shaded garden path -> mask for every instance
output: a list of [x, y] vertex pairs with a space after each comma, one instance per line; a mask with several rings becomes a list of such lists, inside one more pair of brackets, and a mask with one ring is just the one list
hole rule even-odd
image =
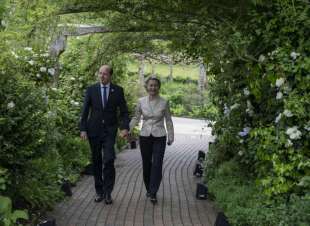
[[104, 202], [98, 203], [93, 202], [95, 193], [93, 183], [93, 178], [85, 175], [73, 190], [73, 196], [67, 200], [57, 205], [52, 215], [56, 218], [57, 226], [103, 225], [118, 226], [124, 225], [132, 226], [147, 225], [145, 226], [157, 225], [155, 226], [164, 225], [168, 226], [175, 225], [209, 225], [214, 225], [216, 214], [211, 202], [206, 200], [199, 200], [195, 199], [196, 183], [201, 180], [193, 176], [193, 169], [197, 156], [198, 150], [207, 150], [208, 145], [208, 141], [212, 139], [209, 128], [200, 129], [203, 121], [178, 118], [174, 118], [176, 134], [175, 143], [167, 148], [164, 161], [164, 169], [163, 180], [158, 195], [158, 205], [154, 206], [146, 199], [145, 190], [142, 179], [142, 168], [139, 149], [131, 150], [126, 150], [117, 155], [116, 166], [116, 173], [117, 171], [116, 184], [112, 196], [114, 201], [112, 205], [105, 205]]

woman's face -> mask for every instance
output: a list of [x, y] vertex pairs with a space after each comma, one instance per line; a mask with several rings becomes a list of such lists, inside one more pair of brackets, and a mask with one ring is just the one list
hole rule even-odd
[[147, 84], [146, 89], [149, 95], [154, 96], [158, 95], [159, 91], [159, 85], [157, 81], [155, 80], [149, 80]]

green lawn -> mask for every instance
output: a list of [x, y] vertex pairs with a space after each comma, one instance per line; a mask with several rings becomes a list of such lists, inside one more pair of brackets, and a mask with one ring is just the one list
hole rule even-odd
[[[189, 78], [193, 80], [197, 80], [199, 76], [199, 69], [198, 65], [186, 65], [176, 64], [178, 65], [173, 65], [173, 77], [177, 78], [181, 78], [184, 79]], [[164, 77], [168, 76], [170, 71], [169, 66], [170, 65], [164, 64], [155, 64], [155, 74], [157, 74]], [[138, 62], [134, 61], [129, 63], [128, 66], [129, 71], [132, 72], [138, 73], [138, 69], [139, 65]], [[150, 74], [152, 70], [151, 65], [152, 64], [146, 63], [145, 66], [145, 72], [146, 74]]]

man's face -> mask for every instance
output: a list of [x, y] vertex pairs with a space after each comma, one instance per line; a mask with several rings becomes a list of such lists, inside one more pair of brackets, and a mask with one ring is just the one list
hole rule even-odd
[[100, 81], [101, 81], [102, 84], [107, 84], [111, 81], [110, 68], [107, 66], [102, 66], [99, 70], [98, 76]]

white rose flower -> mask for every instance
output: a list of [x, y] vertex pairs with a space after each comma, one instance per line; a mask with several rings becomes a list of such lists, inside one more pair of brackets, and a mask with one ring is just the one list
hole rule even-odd
[[32, 60], [31, 60], [27, 62], [31, 65], [34, 65], [35, 62]]
[[15, 103], [12, 101], [8, 103], [7, 106], [8, 109], [13, 109], [15, 107]]
[[38, 72], [36, 75], [37, 78], [41, 78], [41, 76]]
[[70, 78], [71, 81], [75, 81], [75, 78], [73, 77]]
[[47, 68], [45, 67], [40, 67], [40, 72], [46, 72], [47, 70]]
[[241, 152], [240, 150], [238, 153], [239, 156], [242, 156], [243, 154], [242, 150]]
[[276, 117], [275, 122], [276, 123], [278, 123], [280, 120], [282, 116], [282, 114], [280, 112], [279, 115]]
[[290, 137], [292, 140], [299, 139], [300, 139], [301, 135], [302, 135], [300, 131], [298, 130], [297, 132], [290, 135]]
[[287, 136], [288, 134], [291, 140], [300, 139], [300, 138], [302, 134], [298, 129], [298, 127], [297, 126], [293, 126], [293, 127], [288, 128], [286, 132]]
[[243, 91], [244, 95], [246, 96], [250, 95], [250, 90], [249, 92], [248, 88], [244, 88]]
[[48, 71], [49, 74], [53, 76], [55, 75], [56, 70], [53, 68], [49, 68]]
[[32, 51], [32, 48], [30, 47], [25, 47], [24, 49], [28, 51]]
[[55, 92], [57, 91], [57, 88], [56, 87], [52, 87], [51, 90]]
[[6, 22], [3, 20], [1, 20], [1, 25], [4, 27], [6, 27]]
[[260, 55], [258, 60], [260, 63], [264, 62], [266, 58], [265, 57], [264, 55]]
[[294, 52], [291, 52], [290, 56], [293, 60], [297, 60], [296, 59], [300, 54], [293, 51]]
[[13, 51], [11, 51], [12, 55], [17, 59], [20, 57]]
[[224, 69], [222, 67], [221, 70], [222, 74], [224, 71]]
[[75, 100], [74, 105], [75, 106], [79, 106], [79, 102], [76, 102]]
[[276, 80], [276, 86], [279, 87], [283, 85], [285, 80], [283, 79], [285, 78], [280, 78]]
[[286, 117], [292, 117], [293, 115], [291, 111], [286, 109], [285, 109], [283, 113]]
[[277, 100], [282, 99], [283, 95], [282, 92], [278, 91], [280, 92], [277, 92], [276, 98]]
[[298, 128], [297, 126], [292, 126], [294, 127], [291, 127], [286, 130], [286, 134], [289, 135], [295, 132]]
[[49, 55], [48, 53], [43, 53], [45, 54], [41, 54], [41, 56], [46, 57], [50, 56]]

